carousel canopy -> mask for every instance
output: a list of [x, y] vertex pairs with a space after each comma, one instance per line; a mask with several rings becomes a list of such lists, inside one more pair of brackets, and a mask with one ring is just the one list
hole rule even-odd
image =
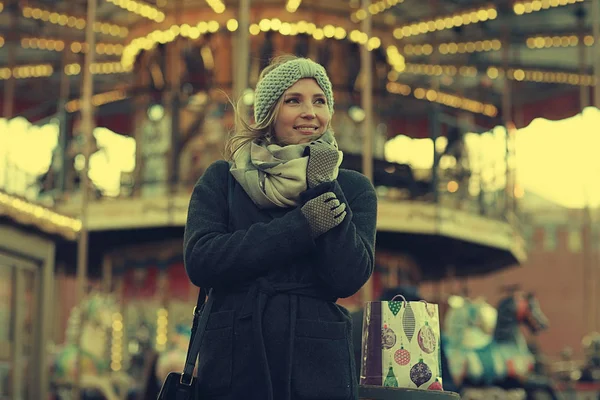
[[[389, 67], [386, 90], [394, 94], [388, 101], [393, 102], [395, 114], [407, 118], [421, 118], [427, 114], [430, 102], [442, 104], [450, 110], [461, 109], [489, 119], [501, 115], [506, 78], [512, 83], [513, 106], [536, 103], [547, 98], [579, 93], [579, 87], [592, 88], [596, 80], [593, 75], [592, 0], [525, 0], [513, 1], [451, 0], [373, 0], [368, 12], [372, 15], [372, 32], [370, 38], [361, 31], [361, 22], [367, 14], [358, 0], [251, 0], [250, 31], [259, 43], [269, 30], [281, 35], [304, 35], [316, 40], [344, 40], [368, 46], [376, 56], [385, 59]], [[3, 0], [0, 4], [0, 85], [6, 88], [6, 79], [16, 76], [15, 100], [25, 108], [55, 106], [60, 96], [62, 74], [70, 77], [70, 99], [79, 97], [85, 49], [86, 0]], [[132, 65], [137, 54], [144, 49], [183, 36], [199, 38], [210, 32], [238, 30], [238, 1], [218, 0], [109, 0], [98, 2], [96, 30], [95, 93], [109, 93], [96, 101], [98, 105], [123, 99], [125, 91], [132, 89]], [[77, 103], [70, 103], [70, 111], [77, 111]]]

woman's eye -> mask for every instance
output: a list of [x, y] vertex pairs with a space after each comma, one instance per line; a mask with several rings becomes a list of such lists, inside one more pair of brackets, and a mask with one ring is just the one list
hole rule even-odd
[[320, 99], [315, 100], [315, 103], [320, 104], [326, 104], [326, 100], [322, 98], [318, 98]]
[[294, 103], [298, 103], [298, 99], [294, 98], [288, 98], [290, 99], [286, 99], [285, 102], [287, 104]]

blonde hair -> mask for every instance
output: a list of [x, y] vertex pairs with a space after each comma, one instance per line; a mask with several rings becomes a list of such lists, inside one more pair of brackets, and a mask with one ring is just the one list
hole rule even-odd
[[[259, 124], [255, 123], [249, 124], [239, 112], [239, 105], [242, 99], [238, 99], [238, 106], [232, 103], [236, 117], [236, 127], [225, 143], [224, 156], [226, 160], [232, 160], [236, 152], [250, 142], [257, 140], [262, 140], [269, 141], [275, 134], [273, 127], [277, 119], [280, 108], [283, 101], [283, 96], [269, 109], [266, 118]], [[271, 71], [283, 63], [300, 58], [293, 55], [281, 55], [272, 59], [268, 66], [261, 71], [258, 81], [259, 82]]]

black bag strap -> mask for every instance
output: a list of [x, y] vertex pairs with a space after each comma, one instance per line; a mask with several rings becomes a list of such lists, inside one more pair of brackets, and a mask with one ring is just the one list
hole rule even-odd
[[[194, 309], [192, 326], [191, 331], [191, 336], [186, 357], [184, 368], [181, 379], [181, 383], [191, 385], [194, 370], [197, 360], [200, 347], [206, 328], [213, 302], [212, 289], [207, 293], [205, 288], [200, 288], [199, 294], [196, 307]], [[208, 301], [205, 303], [207, 297], [208, 295]]]
[[[204, 335], [212, 307], [213, 301], [212, 288], [207, 292], [206, 288], [200, 288], [196, 306], [193, 313], [193, 320], [191, 330], [191, 335], [187, 353], [183, 372], [181, 378], [181, 384], [191, 385], [193, 377], [193, 372], [197, 361], [201, 343]], [[229, 227], [231, 230], [231, 220], [230, 216], [232, 207], [233, 192], [235, 187], [235, 182], [231, 174], [228, 169], [228, 213]], [[208, 296], [208, 302], [206, 300]]]

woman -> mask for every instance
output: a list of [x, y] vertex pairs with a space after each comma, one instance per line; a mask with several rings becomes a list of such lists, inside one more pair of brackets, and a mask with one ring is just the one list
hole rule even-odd
[[198, 369], [200, 395], [202, 399], [276, 399], [358, 399], [351, 339], [351, 324], [348, 312], [334, 301], [354, 295], [369, 278], [373, 270], [377, 197], [371, 183], [360, 173], [339, 168], [343, 156], [337, 147], [330, 124], [333, 111], [333, 96], [331, 84], [323, 67], [308, 59], [287, 56], [275, 59], [261, 74], [255, 91], [254, 124], [248, 125], [231, 137], [225, 150], [231, 162], [218, 161], [210, 166], [195, 186], [190, 203], [184, 241], [185, 265], [190, 280], [197, 286], [212, 288], [212, 307], [200, 353]]

